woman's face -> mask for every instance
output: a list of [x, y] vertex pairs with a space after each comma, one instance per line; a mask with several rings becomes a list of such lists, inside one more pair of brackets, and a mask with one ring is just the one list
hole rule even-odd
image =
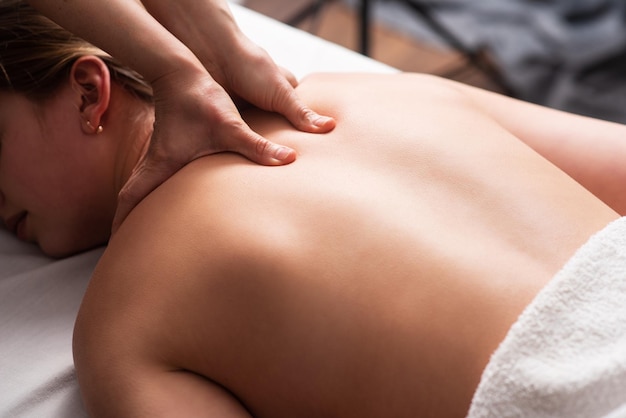
[[115, 208], [115, 197], [113, 181], [107, 174], [108, 156], [103, 136], [87, 135], [81, 128], [79, 106], [69, 86], [44, 103], [36, 103], [19, 94], [0, 92], [0, 215], [8, 228], [22, 240], [37, 243], [46, 254], [57, 257], [69, 255], [105, 243], [110, 233], [110, 224]]

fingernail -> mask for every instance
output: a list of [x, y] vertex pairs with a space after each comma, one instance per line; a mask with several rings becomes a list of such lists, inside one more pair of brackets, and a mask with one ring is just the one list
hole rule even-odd
[[317, 114], [313, 113], [312, 112], [309, 116], [309, 121], [314, 125], [318, 127], [323, 127], [330, 119], [329, 117], [321, 116]]
[[273, 152], [273, 157], [278, 160], [284, 160], [289, 155], [291, 151], [289, 148], [279, 146], [275, 146]]

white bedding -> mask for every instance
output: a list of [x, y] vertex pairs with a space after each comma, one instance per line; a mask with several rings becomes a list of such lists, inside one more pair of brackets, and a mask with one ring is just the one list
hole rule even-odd
[[[42, 418], [52, 417], [77, 418], [84, 416], [72, 365], [71, 341], [74, 319], [90, 274], [103, 250], [98, 249], [63, 260], [55, 261], [44, 257], [35, 247], [20, 243], [0, 226], [0, 417], [15, 418], [25, 417]], [[242, 7], [232, 4], [232, 10], [244, 32], [269, 52], [278, 64], [290, 69], [299, 78], [316, 71], [389, 72], [395, 71], [387, 66], [293, 28], [286, 26]]]

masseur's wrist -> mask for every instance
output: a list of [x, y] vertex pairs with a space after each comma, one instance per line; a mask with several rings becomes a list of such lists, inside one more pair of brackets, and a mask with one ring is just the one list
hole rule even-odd
[[155, 64], [152, 68], [147, 68], [141, 73], [154, 89], [156, 94], [160, 87], [169, 85], [171, 83], [189, 80], [192, 80], [199, 76], [205, 76], [207, 72], [203, 65], [195, 55], [190, 50], [183, 48], [170, 49], [167, 53], [163, 53], [153, 56], [151, 61]]
[[226, 2], [222, 0], [179, 0], [174, 2], [158, 0], [143, 0], [144, 6], [157, 20], [189, 48], [192, 52], [210, 72], [215, 70], [224, 64], [232, 55], [238, 51], [238, 46], [244, 36], [235, 21]]
[[189, 60], [185, 58], [178, 57], [177, 65], [167, 72], [161, 72], [160, 75], [150, 82], [152, 87], [156, 104], [158, 105], [162, 102], [169, 102], [171, 98], [176, 97], [185, 91], [193, 91], [201, 84], [205, 89], [207, 85], [214, 84], [215, 90], [221, 90], [220, 86], [211, 76], [197, 59]]
[[241, 66], [254, 67], [256, 62], [263, 67], [269, 59], [264, 51], [250, 40], [239, 28], [231, 12], [227, 2], [223, 0], [179, 0], [174, 2], [159, 0], [143, 0], [143, 4], [149, 12], [155, 18], [172, 34], [185, 45], [209, 73], [213, 79], [229, 93], [234, 100], [238, 100], [235, 85], [240, 85], [243, 81], [237, 79], [237, 74], [243, 74]]

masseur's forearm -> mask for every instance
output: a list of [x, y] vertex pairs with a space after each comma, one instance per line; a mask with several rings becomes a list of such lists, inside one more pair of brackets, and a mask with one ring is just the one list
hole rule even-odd
[[226, 1], [222, 0], [179, 0], [175, 1], [155, 0], [141, 0], [148, 11], [164, 26], [187, 46], [200, 60], [213, 76], [219, 78], [219, 74], [224, 70], [223, 66], [228, 63], [234, 52], [240, 50], [241, 42], [247, 39], [238, 27]]
[[[180, 69], [201, 70], [202, 65], [190, 50], [179, 40], [167, 30], [136, 0], [109, 0], [105, 1], [83, 0], [29, 0], [31, 5], [63, 27], [101, 48], [138, 72], [151, 82]], [[171, 1], [161, 3], [179, 3]], [[195, 3], [192, 1], [180, 3]]]

